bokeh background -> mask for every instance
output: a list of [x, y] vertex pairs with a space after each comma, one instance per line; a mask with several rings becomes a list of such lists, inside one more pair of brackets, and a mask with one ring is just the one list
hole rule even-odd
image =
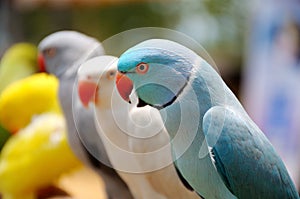
[[36, 44], [47, 35], [59, 30], [76, 30], [94, 37], [102, 41], [120, 32], [134, 28], [145, 27], [162, 27], [179, 31], [193, 38], [203, 46], [214, 60], [223, 78], [229, 86], [241, 101], [250, 115], [269, 138], [285, 162], [297, 186], [300, 184], [300, 149], [299, 145], [300, 139], [300, 23], [300, 2], [295, 0], [268, 0], [263, 2], [259, 1], [230, 0], [120, 0], [0, 0], [0, 56], [14, 43], [24, 41]]

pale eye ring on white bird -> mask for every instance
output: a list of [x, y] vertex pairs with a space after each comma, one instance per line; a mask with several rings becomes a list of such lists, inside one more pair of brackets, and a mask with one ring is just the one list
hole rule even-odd
[[143, 74], [147, 73], [148, 69], [149, 69], [149, 65], [146, 63], [143, 62], [139, 63], [136, 67], [136, 72], [139, 74]]
[[111, 80], [114, 79], [115, 75], [116, 75], [116, 71], [114, 70], [109, 70], [106, 74], [107, 79]]

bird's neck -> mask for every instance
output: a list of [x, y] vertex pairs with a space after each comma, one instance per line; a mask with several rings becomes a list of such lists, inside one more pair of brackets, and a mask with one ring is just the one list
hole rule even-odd
[[[238, 112], [245, 117], [249, 117], [240, 103], [236, 97], [233, 93], [227, 86], [220, 76], [210, 65], [205, 62], [202, 62], [199, 67], [193, 69], [192, 75], [186, 87], [182, 93], [174, 103], [166, 108], [161, 110], [160, 111], [163, 118], [167, 118], [166, 121], [166, 127], [172, 139], [176, 137], [178, 133], [178, 129], [182, 127], [186, 129], [190, 129], [185, 131], [183, 135], [189, 138], [195, 136], [195, 132], [203, 136], [202, 126], [203, 118], [206, 112], [211, 108], [215, 106], [225, 106], [233, 109]], [[197, 123], [197, 126], [193, 125]]]
[[[75, 81], [75, 78], [71, 80], [69, 79], [60, 79], [59, 86], [59, 97], [61, 105], [64, 110], [72, 110], [72, 97], [74, 93], [73, 94], [73, 89]], [[74, 92], [76, 91], [75, 89]]]
[[99, 119], [99, 120], [106, 121], [110, 122], [115, 125], [127, 124], [129, 119], [128, 116], [130, 111], [132, 110], [133, 106], [124, 101], [118, 93], [113, 92], [105, 96], [109, 96], [111, 97], [107, 97], [101, 96], [101, 92], [99, 95], [96, 102], [96, 114]]
[[195, 144], [197, 148], [199, 148], [204, 137], [202, 126], [203, 118], [208, 109], [214, 106], [221, 105], [230, 105], [230, 101], [234, 96], [214, 69], [205, 64], [201, 64], [197, 69], [193, 71], [192, 75], [186, 87], [176, 101], [171, 105], [159, 111], [165, 121], [165, 125], [171, 138], [174, 151], [177, 157], [190, 146]]
[[130, 109], [128, 107], [126, 102], [125, 101], [126, 104], [121, 105], [117, 107], [109, 108], [100, 106], [96, 106], [95, 112], [96, 110], [95, 120], [100, 130], [100, 136], [101, 136], [103, 140], [109, 140], [109, 143], [104, 142], [105, 146], [109, 148], [109, 144], [112, 144], [121, 148], [121, 149], [125, 149], [128, 150], [128, 141], [127, 143], [128, 136], [126, 133], [126, 131], [130, 118], [128, 117]]

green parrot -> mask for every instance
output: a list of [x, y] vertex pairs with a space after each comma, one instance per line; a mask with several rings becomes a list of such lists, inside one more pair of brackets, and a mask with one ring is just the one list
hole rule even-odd
[[0, 95], [4, 89], [11, 83], [17, 80], [21, 79], [39, 71], [39, 70], [37, 62], [37, 48], [33, 44], [27, 43], [17, 43], [10, 47], [4, 54], [1, 60], [0, 65], [0, 80], [1, 78], [0, 87]]

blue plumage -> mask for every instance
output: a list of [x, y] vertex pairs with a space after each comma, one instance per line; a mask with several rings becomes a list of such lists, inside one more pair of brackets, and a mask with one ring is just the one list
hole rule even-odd
[[[231, 108], [227, 108], [223, 106], [215, 106], [208, 111], [204, 116], [203, 125], [204, 133], [208, 132], [209, 125], [223, 126], [221, 132], [209, 131], [211, 132], [205, 136], [209, 146], [211, 145], [216, 167], [227, 187], [239, 198], [297, 198], [297, 194], [291, 180], [288, 175], [284, 165], [280, 158], [276, 154], [273, 148], [264, 135], [256, 128], [252, 122], [231, 110]], [[215, 144], [215, 137], [218, 138]]]
[[[275, 151], [270, 143], [261, 131], [249, 117], [235, 96], [225, 84], [216, 71], [198, 55], [182, 45], [166, 40], [153, 39], [141, 43], [125, 52], [120, 58], [118, 65], [118, 70], [126, 74], [133, 82], [138, 96], [143, 103], [160, 109], [161, 114], [165, 121], [165, 125], [172, 139], [172, 149], [176, 166], [181, 174], [193, 189], [205, 198], [279, 198], [299, 198], [297, 191], [282, 161]], [[149, 64], [149, 71], [142, 75], [135, 72], [136, 66], [142, 62]]]

